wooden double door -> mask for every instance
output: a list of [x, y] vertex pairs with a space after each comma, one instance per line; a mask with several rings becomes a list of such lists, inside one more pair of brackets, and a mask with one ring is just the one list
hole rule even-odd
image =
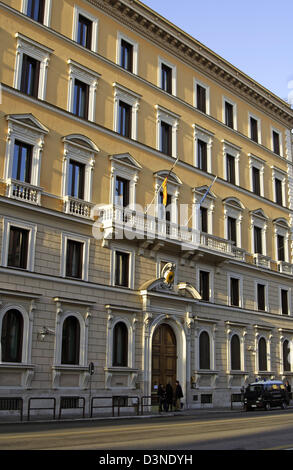
[[168, 382], [174, 388], [177, 377], [176, 376], [177, 352], [176, 337], [171, 327], [167, 324], [164, 323], [159, 325], [155, 331], [153, 336], [152, 347], [152, 393], [156, 392], [155, 386], [161, 384], [165, 387]]

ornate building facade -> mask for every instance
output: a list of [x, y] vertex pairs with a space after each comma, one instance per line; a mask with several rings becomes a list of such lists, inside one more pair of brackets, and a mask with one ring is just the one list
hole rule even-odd
[[[1, 94], [0, 119], [0, 262], [0, 396], [22, 396], [26, 406], [31, 396], [83, 396], [89, 407], [89, 394], [102, 397], [118, 395], [151, 396], [159, 383], [181, 381], [186, 407], [229, 406], [231, 396], [256, 377], [293, 380], [292, 236], [293, 194], [292, 138], [293, 112], [290, 106], [219, 56], [137, 0], [8, 0], [0, 2]], [[162, 184], [167, 176], [167, 206], [163, 204]], [[89, 363], [94, 363], [94, 374], [90, 376]]]

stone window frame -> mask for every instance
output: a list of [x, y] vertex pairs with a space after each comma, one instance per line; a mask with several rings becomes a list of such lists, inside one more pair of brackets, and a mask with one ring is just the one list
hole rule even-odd
[[[271, 373], [272, 357], [271, 359], [272, 347], [272, 339], [273, 337], [272, 332], [270, 328], [266, 329], [260, 326], [256, 325], [254, 326], [255, 330], [255, 374], [264, 373], [269, 374]], [[259, 369], [259, 341], [263, 338], [264, 338], [266, 342], [266, 346], [267, 366], [267, 370], [263, 371]]]
[[193, 206], [192, 208], [194, 216], [193, 217], [193, 229], [201, 231], [200, 224], [200, 207], [207, 209], [207, 214], [208, 234], [213, 235], [213, 216], [215, 205], [216, 200], [216, 196], [211, 190], [200, 206], [199, 203], [207, 190], [208, 186], [204, 185], [206, 186], [196, 187], [192, 189], [193, 197]]
[[117, 33], [117, 42], [116, 57], [116, 61], [117, 65], [121, 66], [121, 44], [122, 40], [123, 40], [128, 43], [133, 47], [133, 52], [132, 61], [133, 69], [131, 73], [132, 73], [137, 76], [138, 72], [138, 43], [130, 37], [119, 31]]
[[121, 101], [127, 103], [131, 108], [131, 140], [137, 140], [138, 136], [138, 112], [140, 104], [141, 95], [138, 94], [121, 85], [116, 82], [113, 83], [114, 97], [114, 109], [113, 128], [114, 132], [119, 133], [119, 102]]
[[[245, 372], [245, 350], [246, 340], [245, 342], [247, 332], [245, 326], [238, 325], [228, 322], [226, 324], [227, 346], [227, 370], [231, 375], [234, 372]], [[240, 356], [240, 369], [232, 369], [231, 341], [235, 334], [239, 339], [240, 352], [239, 350]]]
[[89, 262], [90, 242], [90, 238], [85, 236], [80, 235], [75, 233], [65, 232], [61, 232], [61, 253], [60, 274], [62, 278], [67, 278], [66, 273], [67, 244], [68, 240], [71, 240], [79, 242], [83, 244], [83, 252], [82, 271], [82, 275], [81, 279], [77, 278], [72, 280], [72, 282], [77, 281], [88, 281], [89, 271]]
[[18, 115], [14, 115], [8, 115], [6, 119], [8, 123], [7, 142], [4, 169], [4, 181], [12, 187], [15, 180], [12, 179], [12, 173], [14, 153], [15, 143], [16, 140], [31, 145], [33, 149], [31, 167], [31, 179], [30, 183], [23, 183], [37, 190], [38, 196], [36, 203], [40, 205], [40, 193], [41, 195], [40, 181], [41, 163], [45, 137], [48, 134], [49, 130], [42, 125], [32, 114], [24, 114]]
[[27, 264], [27, 268], [24, 270], [27, 271], [34, 272], [35, 256], [36, 240], [37, 228], [37, 224], [14, 218], [8, 217], [3, 217], [3, 233], [2, 244], [1, 265], [10, 269], [17, 269], [19, 268], [8, 267], [8, 254], [9, 246], [10, 230], [11, 226], [30, 231], [29, 232], [28, 243]]
[[[62, 181], [61, 194], [65, 201], [70, 199], [68, 188], [69, 182], [69, 165], [71, 159], [81, 164], [85, 165], [84, 186], [84, 197], [82, 201], [92, 202], [93, 171], [95, 164], [95, 158], [100, 150], [92, 141], [83, 135], [76, 134], [72, 134], [62, 138], [62, 142], [64, 143], [64, 148], [62, 172]], [[77, 144], [76, 139], [81, 142]]]
[[[292, 331], [279, 328], [279, 346], [280, 368], [280, 374], [285, 375], [289, 373], [291, 374], [293, 370], [293, 346]], [[290, 371], [285, 371], [284, 368], [284, 360], [283, 349], [283, 345], [285, 341], [288, 341], [289, 349], [290, 350], [289, 357]]]
[[272, 165], [271, 167], [272, 173], [272, 183], [273, 197], [273, 201], [277, 204], [276, 200], [276, 196], [275, 179], [277, 179], [281, 181], [282, 187], [282, 203], [281, 207], [286, 207], [287, 201], [286, 194], [287, 174], [286, 172]]
[[250, 189], [253, 193], [253, 167], [254, 167], [258, 169], [260, 173], [260, 196], [264, 198], [264, 177], [265, 161], [258, 157], [250, 153], [248, 154], [249, 160], [250, 180]]
[[[110, 278], [111, 286], [122, 289], [127, 289], [134, 290], [135, 278], [134, 279], [135, 272], [135, 249], [132, 247], [120, 246], [119, 244], [113, 243], [111, 246], [111, 261]], [[120, 252], [124, 253], [129, 254], [129, 265], [128, 282], [128, 286], [117, 286], [115, 282], [116, 266], [116, 252]]]
[[214, 278], [215, 274], [214, 269], [209, 266], [210, 265], [198, 264], [197, 262], [196, 267], [196, 284], [198, 292], [200, 292], [200, 271], [204, 271], [209, 273], [209, 303], [214, 303], [214, 297], [215, 293], [214, 284]]
[[[43, 24], [48, 27], [50, 27], [51, 20], [52, 4], [52, 0], [45, 0], [44, 15], [44, 20], [42, 24]], [[28, 0], [22, 0], [22, 4], [21, 11], [23, 14], [27, 15], [28, 4]]]
[[254, 142], [259, 144], [262, 145], [262, 138], [261, 123], [261, 119], [257, 116], [249, 111], [248, 114], [248, 135], [251, 140], [252, 140], [251, 129], [251, 118], [255, 119], [257, 122], [257, 142], [253, 141]]
[[287, 263], [290, 263], [290, 228], [286, 220], [282, 218], [278, 218], [273, 221], [274, 233], [273, 237], [274, 237], [275, 260], [278, 261], [278, 247], [277, 236], [280, 235], [284, 237], [284, 248], [285, 260], [283, 260]]
[[241, 248], [242, 246], [242, 224], [244, 207], [242, 203], [237, 199], [232, 197], [229, 197], [223, 200], [224, 212], [224, 238], [228, 240], [228, 217], [236, 219], [236, 247]]
[[206, 143], [207, 147], [207, 171], [208, 173], [212, 173], [212, 149], [213, 143], [214, 133], [207, 130], [196, 124], [193, 124], [194, 134], [194, 166], [199, 169], [198, 162], [198, 140], [200, 140]]
[[[292, 315], [292, 291], [291, 287], [288, 287], [288, 285], [278, 285], [278, 306], [279, 304], [278, 314], [285, 318], [293, 316]], [[282, 313], [282, 301], [281, 292], [282, 290], [286, 290], [287, 291], [288, 309], [288, 313], [287, 315]]]
[[124, 153], [122, 154], [117, 154], [110, 156], [111, 166], [111, 176], [110, 195], [110, 199], [109, 203], [115, 206], [115, 198], [116, 178], [119, 177], [129, 181], [129, 207], [134, 209], [136, 205], [136, 193], [137, 185], [139, 177], [139, 173], [142, 168], [140, 164], [128, 153]]
[[194, 106], [197, 110], [198, 109], [197, 102], [197, 85], [198, 85], [205, 89], [206, 93], [206, 113], [204, 114], [210, 115], [210, 86], [206, 84], [197, 78], [194, 78], [193, 82], [194, 84]]
[[[16, 310], [22, 315], [23, 319], [22, 349], [21, 358], [21, 362], [13, 363], [15, 362], [2, 362], [1, 358], [2, 355], [0, 350], [0, 366], [4, 364], [9, 365], [21, 365], [30, 364], [31, 360], [32, 335], [32, 329], [30, 312], [29, 312], [20, 304], [16, 303], [13, 301], [7, 304], [0, 309], [0, 338], [1, 336], [3, 319], [6, 313], [10, 310]], [[0, 348], [1, 350], [1, 343]]]
[[228, 96], [223, 96], [222, 99], [222, 119], [224, 124], [226, 125], [225, 116], [225, 104], [226, 102], [233, 106], [233, 128], [230, 128], [228, 125], [227, 127], [236, 131], [238, 130], [237, 121], [237, 106], [236, 102], [232, 101], [233, 100], [227, 97]]
[[177, 150], [178, 140], [177, 136], [180, 116], [166, 109], [159, 105], [155, 105], [156, 113], [156, 147], [158, 151], [162, 152], [161, 129], [161, 122], [164, 122], [172, 127], [172, 153], [170, 157], [177, 158]]
[[98, 41], [99, 23], [99, 19], [95, 16], [91, 14], [87, 11], [76, 5], [74, 5], [73, 19], [72, 34], [72, 40], [76, 42], [77, 42], [78, 32], [78, 27], [79, 15], [81, 15], [92, 22], [92, 30], [91, 47], [91, 51], [95, 52], [96, 54], [98, 51]]
[[23, 54], [27, 55], [39, 61], [40, 63], [39, 81], [38, 92], [37, 98], [41, 100], [45, 100], [46, 96], [47, 80], [47, 72], [50, 60], [50, 56], [55, 51], [29, 38], [18, 32], [14, 35], [17, 40], [16, 53], [15, 69], [14, 78], [14, 88], [20, 91], [21, 85], [22, 76]]
[[89, 86], [88, 116], [84, 118], [92, 122], [95, 122], [96, 112], [96, 93], [99, 80], [101, 76], [100, 74], [87, 68], [71, 59], [68, 59], [67, 63], [69, 67], [69, 76], [68, 95], [67, 108], [68, 112], [73, 113], [74, 105], [74, 88], [75, 80], [78, 80], [83, 83]]
[[173, 96], [177, 96], [177, 69], [176, 65], [175, 65], [166, 59], [159, 56], [158, 59], [158, 86], [163, 92], [162, 85], [162, 65], [166, 65], [168, 67], [172, 70], [172, 78], [171, 83], [172, 91], [171, 95]]
[[[243, 275], [241, 275], [237, 273], [236, 273], [231, 272], [227, 273], [227, 305], [233, 308], [243, 308], [244, 304], [243, 291]], [[231, 281], [232, 277], [234, 279], [238, 279], [239, 283], [239, 304], [238, 306], [234, 305], [231, 304]]]
[[238, 146], [224, 139], [222, 140], [223, 150], [223, 172], [224, 178], [228, 183], [227, 167], [227, 156], [228, 154], [232, 156], [235, 160], [235, 185], [238, 186], [240, 185], [240, 161], [241, 147]]
[[[254, 310], [258, 312], [268, 312], [270, 311], [269, 298], [269, 284], [266, 280], [258, 278], [259, 279], [254, 279]], [[258, 284], [260, 284], [264, 285], [265, 303], [265, 310], [258, 310], [258, 305], [257, 288]]]
[[268, 219], [264, 213], [260, 208], [259, 210], [253, 211], [250, 213], [251, 223], [251, 249], [252, 247], [251, 253], [255, 254], [254, 249], [254, 227], [258, 227], [261, 228], [262, 238], [262, 251], [261, 255], [267, 256], [267, 243], [266, 236], [268, 223]]
[[[281, 131], [277, 128], [273, 126], [271, 126], [271, 134], [270, 138], [271, 144], [271, 150], [275, 155], [280, 155], [278, 156], [283, 157], [284, 155], [283, 140], [283, 136], [282, 131]], [[279, 136], [279, 143], [280, 153], [278, 154], [275, 153], [274, 150], [273, 133], [274, 132], [276, 132]]]

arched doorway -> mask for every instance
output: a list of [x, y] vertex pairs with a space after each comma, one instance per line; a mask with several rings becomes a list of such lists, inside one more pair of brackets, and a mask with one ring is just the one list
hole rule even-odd
[[152, 392], [156, 391], [155, 386], [161, 384], [165, 386], [169, 381], [174, 387], [176, 379], [177, 348], [176, 341], [176, 337], [171, 327], [167, 323], [163, 323], [157, 327], [154, 333], [152, 341]]

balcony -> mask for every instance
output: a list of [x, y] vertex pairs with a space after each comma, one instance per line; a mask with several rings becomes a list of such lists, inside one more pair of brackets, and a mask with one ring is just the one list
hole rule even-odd
[[92, 203], [70, 196], [65, 196], [64, 199], [64, 212], [67, 214], [73, 215], [89, 219], [91, 218], [91, 212], [93, 205]]
[[254, 260], [254, 264], [262, 268], [270, 269], [271, 265], [271, 258], [262, 254], [257, 253], [253, 255]]
[[121, 206], [107, 205], [99, 207], [98, 216], [98, 220], [105, 240], [110, 239], [147, 240], [150, 244], [156, 241], [163, 241], [168, 244], [177, 245], [179, 249], [191, 251], [195, 250], [205, 251], [209, 253], [214, 253], [216, 257], [227, 257], [243, 261], [245, 260], [245, 250], [234, 246], [233, 242], [205, 233], [200, 233], [196, 230], [152, 216], [141, 213]]
[[21, 201], [36, 205], [41, 205], [41, 188], [28, 183], [12, 179], [9, 179], [6, 181], [7, 187], [6, 191], [7, 197]]
[[279, 272], [292, 275], [293, 273], [293, 265], [290, 263], [283, 261], [279, 261], [277, 262], [278, 270]]

